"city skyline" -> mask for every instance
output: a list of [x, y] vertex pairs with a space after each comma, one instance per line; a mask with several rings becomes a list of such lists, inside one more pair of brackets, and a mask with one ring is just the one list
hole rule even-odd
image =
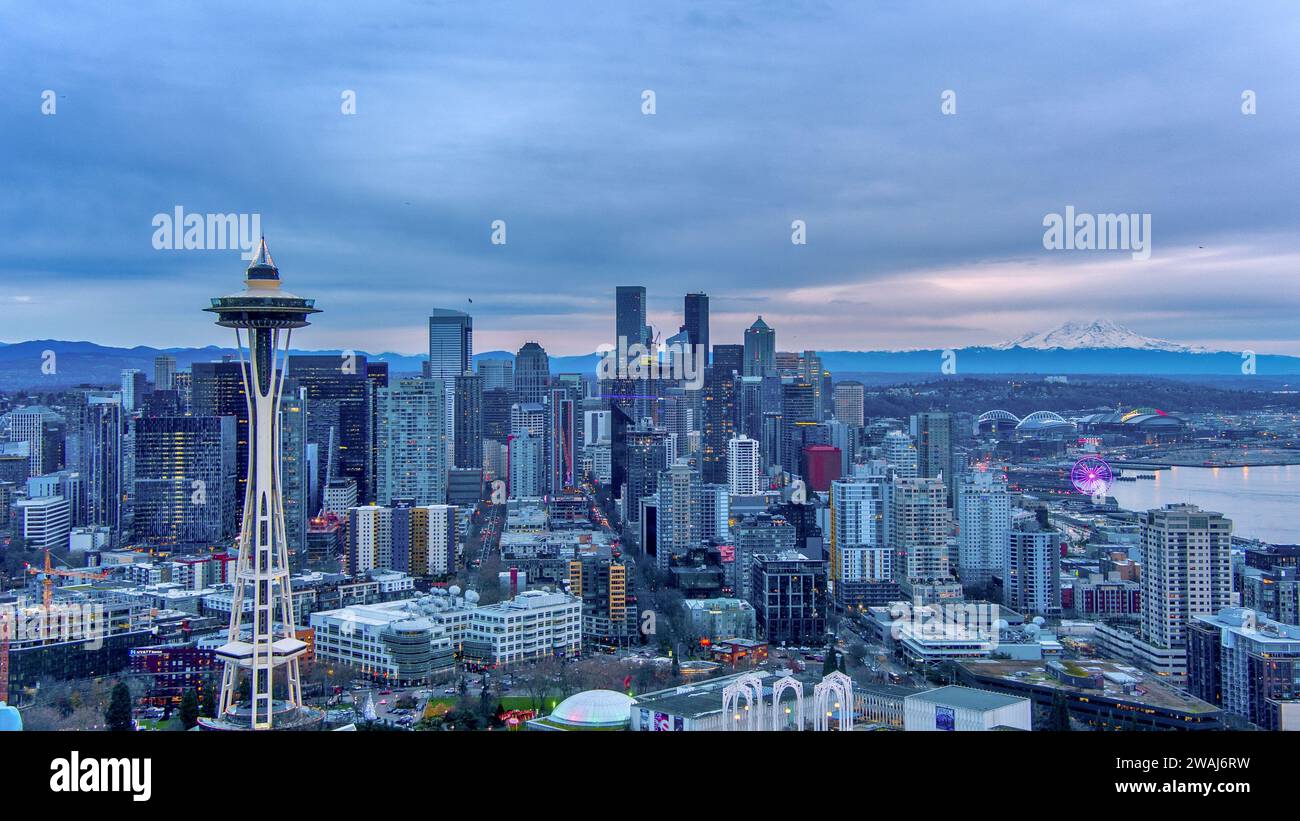
[[[704, 11], [673, 5], [658, 13], [583, 6], [492, 15], [452, 8], [415, 16], [397, 29], [382, 3], [360, 13], [322, 9], [306, 22], [259, 10], [255, 27], [244, 14], [181, 9], [148, 24], [134, 8], [56, 20], [52, 11], [0, 12], [13, 41], [0, 60], [6, 128], [0, 142], [16, 160], [0, 172], [15, 201], [0, 217], [12, 239], [2, 267], [6, 339], [89, 339], [106, 345], [200, 346], [223, 341], [185, 315], [230, 268], [236, 250], [154, 250], [152, 219], [179, 207], [190, 213], [255, 214], [300, 283], [337, 309], [314, 330], [312, 347], [414, 352], [424, 348], [429, 308], [453, 308], [474, 314], [478, 350], [513, 350], [534, 339], [555, 355], [584, 355], [612, 337], [613, 288], [626, 283], [648, 288], [648, 321], [667, 338], [682, 324], [683, 295], [709, 293], [713, 342], [734, 343], [760, 313], [777, 331], [781, 350], [939, 349], [1000, 342], [1074, 318], [1106, 317], [1153, 336], [1226, 350], [1300, 354], [1294, 283], [1300, 260], [1286, 173], [1296, 159], [1294, 20], [1266, 4], [1247, 4], [1253, 13], [1180, 9], [1176, 26], [1156, 7], [1088, 14], [1066, 9], [947, 9], [939, 27], [924, 11], [808, 5], [780, 18], [738, 4]], [[1053, 252], [1044, 247], [1044, 218], [1068, 208], [1151, 216], [1150, 259], [1117, 252]], [[239, 42], [244, 69], [275, 81], [244, 94], [220, 44]], [[1175, 48], [1189, 35], [1205, 42], [1203, 54]], [[790, 242], [795, 220], [805, 222], [807, 245]], [[492, 245], [494, 221], [504, 220], [507, 242]], [[645, 91], [654, 91], [655, 114], [643, 114]], [[956, 113], [941, 110], [949, 90]], [[1246, 90], [1258, 109], [1244, 113]]]

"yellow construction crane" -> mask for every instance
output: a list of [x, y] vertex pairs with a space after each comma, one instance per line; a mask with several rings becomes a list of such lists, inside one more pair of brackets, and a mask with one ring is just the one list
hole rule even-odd
[[29, 574], [42, 576], [42, 598], [44, 610], [48, 611], [52, 602], [53, 576], [92, 579], [107, 579], [109, 574], [105, 571], [96, 573], [66, 569], [56, 568], [51, 564], [51, 552], [46, 548], [43, 568], [34, 568], [29, 565], [25, 568]]
[[[74, 578], [101, 579], [109, 578], [106, 570], [98, 573], [57, 568], [52, 564], [50, 551], [46, 548], [43, 568], [34, 568], [27, 564], [25, 572], [42, 577], [43, 589], [42, 599], [44, 610], [48, 612], [52, 602], [53, 577], [57, 576]], [[15, 608], [12, 613], [0, 613], [0, 704], [8, 700], [9, 667], [9, 650], [11, 635], [18, 627], [14, 622], [18, 614]]]

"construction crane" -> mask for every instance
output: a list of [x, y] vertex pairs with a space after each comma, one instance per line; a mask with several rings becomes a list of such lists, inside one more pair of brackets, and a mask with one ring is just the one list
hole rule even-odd
[[[17, 608], [0, 610], [0, 703], [7, 703], [9, 694], [9, 653], [11, 638], [17, 629], [16, 620], [18, 616]], [[108, 573], [104, 571], [97, 573], [58, 568], [52, 565], [50, 551], [46, 548], [43, 568], [25, 567], [28, 573], [41, 576], [43, 584], [43, 608], [48, 614], [52, 601], [53, 576], [94, 579], [108, 579]]]
[[34, 568], [27, 564], [26, 569], [28, 573], [41, 576], [43, 589], [42, 596], [43, 608], [48, 611], [52, 602], [53, 577], [57, 576], [73, 578], [96, 579], [102, 580], [108, 578], [109, 574], [105, 571], [94, 573], [69, 569], [55, 568], [52, 564], [50, 551], [46, 548], [43, 568]]

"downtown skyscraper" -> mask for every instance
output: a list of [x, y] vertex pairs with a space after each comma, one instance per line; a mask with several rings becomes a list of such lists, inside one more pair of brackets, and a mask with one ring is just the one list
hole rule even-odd
[[709, 298], [707, 294], [700, 292], [686, 294], [684, 300], [684, 328], [690, 344], [703, 348], [705, 359], [704, 364], [708, 365], [710, 361], [711, 347], [709, 323]]
[[544, 404], [547, 400], [547, 392], [550, 382], [549, 356], [541, 345], [531, 341], [524, 344], [517, 353], [514, 366], [514, 389], [518, 401], [523, 403]]
[[627, 345], [637, 344], [648, 345], [651, 341], [651, 333], [648, 321], [646, 288], [642, 286], [617, 286], [615, 292], [615, 345], [619, 338], [625, 339]]
[[429, 378], [453, 378], [470, 372], [473, 352], [473, 318], [465, 313], [451, 309], [433, 308], [429, 317], [428, 350]]
[[744, 333], [744, 361], [743, 376], [765, 376], [776, 371], [776, 352], [775, 331], [768, 326], [760, 315], [756, 320]]

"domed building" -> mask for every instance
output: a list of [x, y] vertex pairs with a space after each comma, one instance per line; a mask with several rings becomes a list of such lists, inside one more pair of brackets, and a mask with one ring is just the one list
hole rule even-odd
[[553, 730], [625, 730], [628, 726], [634, 699], [623, 693], [610, 690], [589, 690], [570, 696], [559, 703], [547, 717], [532, 720], [528, 722], [529, 729]]

